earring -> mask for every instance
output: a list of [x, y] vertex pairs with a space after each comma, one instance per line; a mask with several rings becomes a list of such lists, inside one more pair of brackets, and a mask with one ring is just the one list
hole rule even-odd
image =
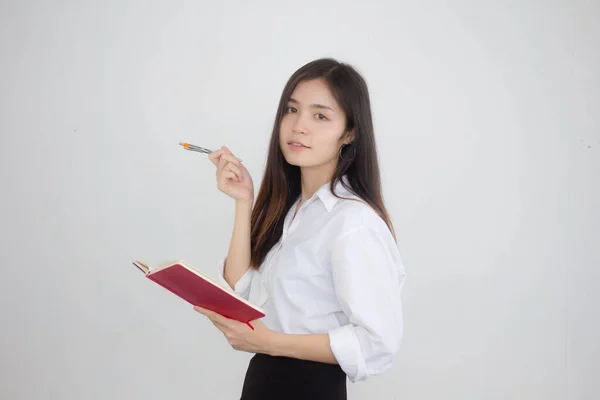
[[347, 145], [346, 144], [342, 144], [341, 148], [340, 146], [339, 155], [339, 157], [342, 161], [343, 159], [343, 158], [341, 154], [342, 152], [343, 147]]
[[356, 147], [353, 147], [353, 156], [348, 159], [344, 159], [341, 154], [342, 152], [343, 147], [347, 145], [345, 144], [340, 147], [339, 158], [343, 161], [350, 161], [355, 157], [356, 153]]

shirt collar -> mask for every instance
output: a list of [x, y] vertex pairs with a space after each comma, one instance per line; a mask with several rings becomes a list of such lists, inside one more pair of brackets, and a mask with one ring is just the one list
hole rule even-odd
[[[333, 208], [339, 199], [331, 192], [330, 187], [330, 182], [328, 182], [320, 187], [315, 194], [322, 202], [325, 206], [329, 213]], [[348, 186], [350, 186], [346, 175], [344, 175], [341, 180], [337, 182], [334, 188], [335, 192], [338, 196], [347, 197], [353, 196], [348, 190], [342, 185], [342, 180], [345, 181]]]

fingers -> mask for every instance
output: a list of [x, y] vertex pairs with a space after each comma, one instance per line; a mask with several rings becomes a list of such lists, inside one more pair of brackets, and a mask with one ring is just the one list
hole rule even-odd
[[225, 170], [233, 173], [237, 176], [238, 180], [239, 181], [243, 180], [243, 176], [241, 170], [235, 165], [231, 163], [229, 163], [225, 166]]
[[204, 315], [210, 319], [211, 321], [222, 324], [225, 319], [224, 317], [217, 313], [212, 311], [198, 306], [194, 306], [194, 309], [198, 312]]
[[206, 316], [210, 320], [212, 324], [224, 333], [230, 331], [233, 327], [232, 321], [225, 317], [215, 312], [196, 306], [193, 308], [198, 312]]
[[231, 160], [231, 155], [223, 154], [218, 161], [216, 174], [219, 182], [224, 184], [228, 178], [238, 182], [242, 181], [243, 177], [242, 173], [241, 166], [237, 160]]
[[219, 163], [216, 174], [217, 178], [217, 182], [218, 186], [226, 184], [229, 179], [238, 182], [241, 180], [241, 176], [238, 176], [235, 171], [231, 170], [231, 165], [228, 161], [222, 160]]
[[223, 150], [218, 150], [213, 152], [208, 155], [209, 160], [216, 166], [218, 166], [218, 163], [220, 159], [220, 157], [223, 153]]
[[231, 154], [223, 153], [220, 156], [221, 159], [224, 159], [234, 164], [235, 165], [240, 166], [241, 164], [237, 158]]
[[227, 326], [218, 322], [211, 320], [211, 323], [218, 329], [224, 333], [228, 332], [229, 331]]
[[209, 160], [217, 167], [219, 162], [222, 157], [226, 157], [227, 160], [233, 162], [237, 165], [239, 165], [239, 161], [229, 149], [225, 146], [222, 147], [222, 148], [213, 152], [208, 155]]
[[228, 171], [226, 171], [222, 173], [222, 178], [224, 178], [224, 180], [230, 179], [239, 183], [240, 179], [234, 172]]
[[235, 182], [242, 182], [243, 180], [245, 167], [241, 163], [226, 146], [222, 146], [222, 148], [209, 154], [208, 156], [210, 160], [217, 168], [216, 174], [217, 178], [217, 187], [221, 189], [227, 187], [228, 181], [231, 180]]
[[224, 157], [220, 157], [217, 163], [217, 173], [222, 172], [224, 168], [227, 164], [228, 162]]
[[203, 308], [199, 306], [193, 306], [194, 310], [206, 316], [211, 319], [218, 314], [210, 310]]

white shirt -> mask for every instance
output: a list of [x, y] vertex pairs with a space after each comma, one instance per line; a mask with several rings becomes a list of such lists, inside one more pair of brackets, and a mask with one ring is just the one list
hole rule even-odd
[[[294, 218], [299, 197], [286, 215], [281, 239], [270, 251], [258, 270], [250, 269], [235, 283], [234, 291], [265, 312], [266, 316], [262, 320], [266, 326], [275, 331], [292, 334], [328, 334], [332, 352], [352, 383], [380, 373], [390, 368], [400, 343], [403, 331], [401, 293], [405, 277], [404, 267], [396, 244], [385, 222], [366, 203], [336, 198], [331, 192], [327, 183], [302, 205]], [[335, 192], [342, 197], [359, 199], [338, 183]], [[218, 265], [220, 281], [224, 283], [223, 268], [225, 260], [221, 260]]]

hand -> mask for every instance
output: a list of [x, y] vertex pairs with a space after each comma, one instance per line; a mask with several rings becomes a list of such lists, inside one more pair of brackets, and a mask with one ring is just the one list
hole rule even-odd
[[229, 319], [215, 312], [196, 306], [193, 308], [198, 312], [208, 317], [211, 321], [224, 335], [230, 344], [235, 350], [253, 353], [259, 353], [270, 354], [270, 349], [273, 338], [276, 333], [265, 326], [261, 321], [257, 320], [252, 321], [253, 331], [247, 324], [231, 319]]
[[219, 150], [212, 152], [208, 157], [217, 168], [216, 172], [217, 182], [217, 188], [224, 193], [236, 200], [253, 201], [254, 197], [254, 192], [253, 181], [244, 165], [239, 161], [227, 147], [224, 146]]

